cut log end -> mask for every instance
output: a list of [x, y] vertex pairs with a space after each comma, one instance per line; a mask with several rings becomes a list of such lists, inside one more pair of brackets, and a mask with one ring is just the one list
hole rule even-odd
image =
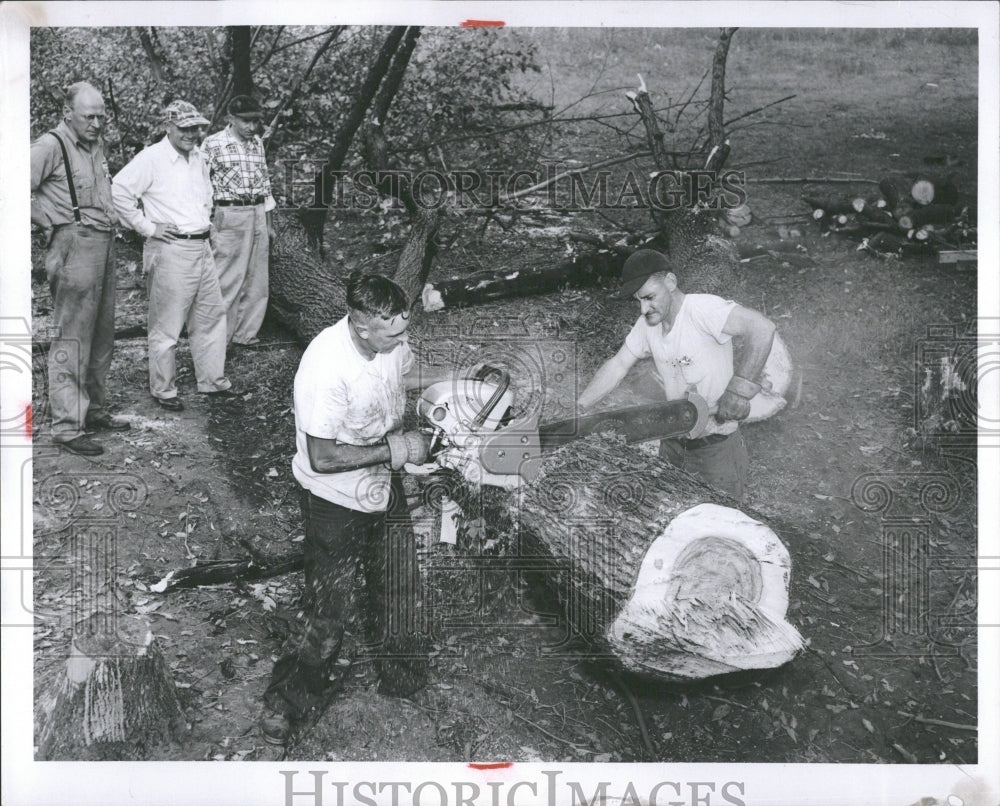
[[741, 670], [776, 667], [792, 659], [802, 649], [803, 641], [796, 629], [786, 621], [790, 564], [788, 552], [772, 530], [739, 511], [715, 504], [700, 504], [678, 515], [645, 554], [630, 598], [609, 629], [607, 638], [625, 667], [634, 672], [670, 678], [699, 678]]

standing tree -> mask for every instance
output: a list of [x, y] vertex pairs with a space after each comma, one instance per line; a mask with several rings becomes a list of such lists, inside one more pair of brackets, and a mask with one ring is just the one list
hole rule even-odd
[[248, 26], [229, 26], [228, 35], [231, 54], [232, 72], [232, 95], [252, 95], [254, 88], [251, 70], [251, 53], [252, 29]]

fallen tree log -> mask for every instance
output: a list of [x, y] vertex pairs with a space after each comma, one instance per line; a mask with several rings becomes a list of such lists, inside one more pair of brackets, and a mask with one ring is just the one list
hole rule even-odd
[[42, 724], [38, 741], [38, 758], [48, 760], [141, 760], [155, 743], [173, 740], [177, 734], [182, 713], [174, 683], [148, 625], [141, 619], [131, 617], [117, 620], [113, 630], [78, 630], [74, 636], [69, 656], [49, 688], [41, 697]]
[[750, 669], [774, 668], [791, 660], [804, 647], [801, 635], [786, 619], [790, 562], [786, 548], [765, 521], [739, 512], [733, 500], [666, 462], [635, 453], [615, 439], [599, 435], [571, 443], [544, 457], [538, 479], [512, 493], [453, 494], [468, 516], [484, 518], [489, 527], [518, 535], [520, 555], [542, 557], [558, 570], [545, 575], [558, 597], [574, 634], [585, 641], [591, 654], [635, 673], [667, 681], [694, 679]]
[[346, 314], [345, 292], [346, 266], [338, 272], [320, 256], [317, 239], [311, 237], [297, 211], [276, 210], [275, 225], [279, 235], [272, 241], [269, 269], [269, 308], [282, 323], [291, 329], [299, 343], [305, 347], [322, 329], [335, 323]]
[[233, 559], [200, 563], [194, 566], [169, 572], [159, 580], [149, 585], [150, 592], [163, 593], [178, 589], [223, 584], [235, 581], [251, 581], [265, 579], [299, 570], [304, 566], [303, 552], [299, 551], [265, 560], [251, 559]]
[[599, 250], [581, 255], [553, 266], [539, 266], [531, 264], [529, 256], [521, 265], [498, 271], [479, 272], [425, 284], [421, 297], [425, 311], [434, 311], [484, 303], [493, 300], [549, 293], [568, 287], [576, 288], [596, 285], [602, 281], [617, 278], [626, 257], [616, 251]]

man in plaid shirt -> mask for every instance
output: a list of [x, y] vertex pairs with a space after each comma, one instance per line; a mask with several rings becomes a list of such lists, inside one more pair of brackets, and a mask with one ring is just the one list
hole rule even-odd
[[226, 128], [206, 138], [201, 145], [209, 166], [214, 195], [213, 232], [211, 241], [227, 315], [227, 343], [246, 345], [254, 343], [266, 311], [268, 295], [268, 259], [269, 239], [273, 237], [272, 211], [276, 205], [271, 192], [263, 143], [256, 131], [263, 115], [259, 104], [248, 96], [235, 96], [227, 107], [229, 123]]

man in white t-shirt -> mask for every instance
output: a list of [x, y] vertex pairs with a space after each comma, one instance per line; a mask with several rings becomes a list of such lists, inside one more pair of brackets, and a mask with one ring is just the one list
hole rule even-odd
[[418, 378], [406, 333], [409, 322], [408, 302], [402, 289], [388, 278], [354, 272], [347, 281], [348, 315], [316, 336], [303, 355], [294, 382], [296, 450], [291, 469], [300, 487], [305, 528], [303, 622], [286, 641], [264, 697], [267, 708], [261, 723], [265, 739], [274, 744], [285, 744], [293, 724], [322, 709], [330, 692], [329, 677], [336, 670], [346, 615], [358, 590], [353, 578], [359, 559], [364, 576], [363, 609], [382, 693], [405, 697], [425, 685], [427, 656], [414, 622], [419, 583], [414, 536], [399, 471], [405, 463], [422, 464], [428, 456], [428, 437], [419, 431], [402, 432], [407, 389], [434, 382], [451, 374], [422, 372]]
[[[588, 409], [612, 391], [640, 358], [652, 358], [668, 400], [681, 398], [691, 389], [706, 400], [711, 416], [703, 435], [695, 439], [662, 439], [659, 456], [699, 477], [708, 484], [743, 500], [748, 472], [748, 458], [738, 423], [750, 414], [750, 400], [761, 390], [757, 379], [769, 355], [775, 331], [774, 324], [758, 312], [711, 294], [686, 294], [679, 289], [677, 275], [665, 255], [644, 248], [630, 256], [623, 267], [621, 297], [634, 297], [640, 304], [640, 316], [617, 354], [603, 364], [579, 397], [579, 407]], [[743, 343], [738, 366], [734, 366], [733, 337], [740, 337]]]

